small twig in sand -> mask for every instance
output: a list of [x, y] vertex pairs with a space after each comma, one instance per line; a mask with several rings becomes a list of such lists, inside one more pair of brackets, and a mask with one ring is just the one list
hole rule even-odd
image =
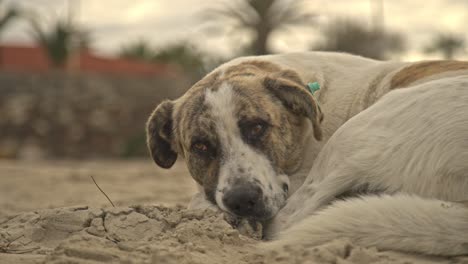
[[96, 186], [100, 191], [107, 199], [111, 204], [114, 208], [115, 206], [111, 200], [108, 196], [99, 186], [96, 182], [93, 176], [92, 175], [90, 176]]

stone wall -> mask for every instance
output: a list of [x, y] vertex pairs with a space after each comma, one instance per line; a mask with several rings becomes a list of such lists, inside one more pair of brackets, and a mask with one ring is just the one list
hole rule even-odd
[[140, 155], [147, 155], [144, 130], [146, 120], [153, 109], [162, 99], [179, 97], [190, 85], [190, 81], [182, 78], [133, 78], [76, 74], [71, 75], [58, 72], [43, 74], [25, 74], [0, 72], [0, 158], [69, 158], [124, 157]]

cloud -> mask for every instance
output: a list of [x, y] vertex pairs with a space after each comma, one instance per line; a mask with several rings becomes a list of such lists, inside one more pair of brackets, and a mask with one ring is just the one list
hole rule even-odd
[[[114, 53], [126, 42], [140, 38], [148, 39], [157, 46], [162, 46], [183, 39], [187, 39], [212, 52], [226, 54], [238, 47], [238, 43], [244, 41], [247, 36], [237, 36], [234, 40], [231, 35], [222, 34], [217, 37], [205, 34], [200, 25], [200, 20], [197, 16], [201, 11], [216, 4], [232, 0], [140, 0], [136, 1], [120, 0], [12, 0], [6, 0], [3, 4], [14, 4], [36, 10], [42, 14], [55, 13], [61, 15], [67, 15], [68, 3], [72, 3], [72, 9], [75, 13], [79, 22], [92, 32], [95, 48], [99, 51], [105, 53]], [[382, 0], [384, 5], [384, 15], [383, 20], [386, 28], [406, 33], [410, 49], [408, 58], [423, 56], [419, 51], [431, 38], [435, 33], [448, 31], [460, 34], [467, 34], [465, 27], [468, 21], [467, 9], [468, 1], [464, 0]], [[339, 16], [346, 16], [356, 18], [371, 23], [375, 6], [370, 5], [377, 0], [316, 0], [307, 2], [304, 8], [328, 18]], [[317, 28], [293, 28], [287, 31], [280, 31], [275, 33], [272, 45], [278, 51], [286, 52], [304, 50], [310, 47], [310, 42], [317, 38]], [[27, 32], [27, 23], [17, 21], [2, 34], [2, 41], [32, 42]]]

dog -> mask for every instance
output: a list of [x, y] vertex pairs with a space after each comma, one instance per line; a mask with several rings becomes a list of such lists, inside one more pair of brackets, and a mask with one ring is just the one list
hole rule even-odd
[[[288, 212], [297, 203], [284, 207], [287, 202], [303, 197], [294, 194], [307, 178], [314, 178], [309, 173], [317, 156], [330, 137], [347, 121], [372, 105], [390, 91], [422, 84], [435, 80], [468, 73], [468, 63], [457, 61], [432, 61], [415, 63], [399, 62], [384, 62], [346, 54], [319, 52], [308, 52], [238, 58], [220, 66], [194, 85], [179, 99], [172, 101], [167, 100], [158, 105], [148, 120], [147, 127], [148, 146], [153, 160], [161, 167], [170, 168], [179, 156], [184, 158], [190, 173], [199, 186], [200, 193], [194, 196], [189, 208], [218, 208], [230, 214], [273, 223], [266, 236], [271, 237], [289, 226], [281, 211]], [[322, 88], [313, 95], [307, 90], [307, 83], [317, 82]]]

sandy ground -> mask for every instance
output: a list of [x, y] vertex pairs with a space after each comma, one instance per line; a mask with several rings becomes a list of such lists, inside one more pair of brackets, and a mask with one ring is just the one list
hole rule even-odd
[[[225, 221], [223, 215], [212, 212], [190, 211], [179, 205], [185, 205], [196, 189], [183, 164], [179, 163], [171, 170], [158, 169], [150, 160], [132, 161], [98, 161], [90, 162], [68, 161], [40, 163], [0, 161], [0, 263], [183, 263], [259, 263], [453, 263], [468, 264], [468, 256], [448, 259], [407, 255], [393, 252], [380, 252], [372, 248], [361, 248], [343, 239], [316, 247], [298, 247], [294, 245], [283, 248], [269, 248], [254, 238], [255, 232], [238, 231]], [[117, 206], [113, 208], [92, 182], [91, 175]]]
[[48, 162], [0, 161], [0, 216], [24, 211], [78, 205], [89, 205], [95, 207], [111, 206], [110, 204], [93, 183], [91, 175], [117, 206], [126, 206], [136, 204], [149, 204], [154, 203], [167, 205], [186, 204], [190, 199], [191, 195], [196, 192], [195, 186], [182, 162], [178, 162], [171, 170], [160, 169], [150, 160], [119, 161], [105, 160], [88, 162], [80, 161], [56, 161]]

